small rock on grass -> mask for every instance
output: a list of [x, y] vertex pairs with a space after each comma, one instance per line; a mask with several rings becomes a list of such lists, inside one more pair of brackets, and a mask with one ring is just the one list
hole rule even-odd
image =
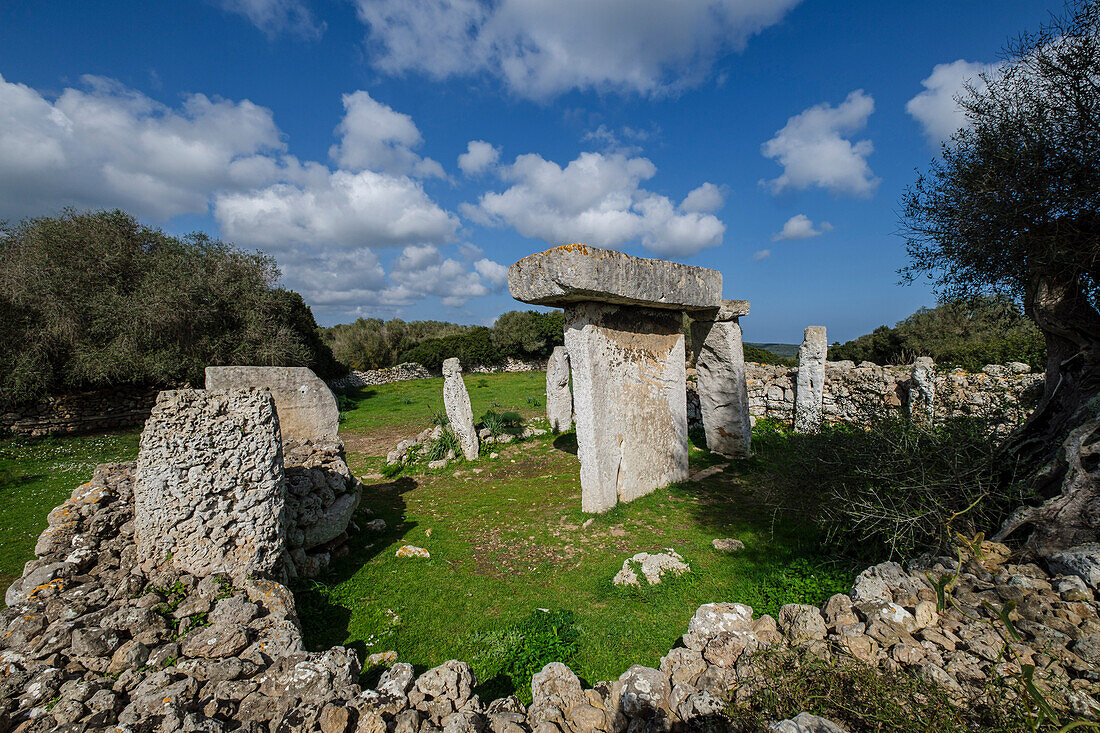
[[411, 545], [404, 545], [396, 551], [395, 556], [401, 558], [409, 558], [414, 557], [427, 559], [430, 558], [430, 554], [427, 549]]
[[366, 662], [366, 666], [370, 667], [381, 666], [391, 667], [398, 662], [398, 656], [397, 651], [389, 650], [387, 651], [375, 653], [368, 656]]
[[744, 543], [739, 540], [731, 538], [723, 538], [719, 539], [715, 539], [711, 542], [714, 549], [720, 552], [733, 553], [744, 549]]
[[624, 561], [622, 568], [613, 579], [614, 585], [627, 585], [640, 586], [640, 581], [634, 566], [639, 568], [649, 585], [658, 585], [666, 574], [677, 576], [690, 572], [690, 568], [679, 554], [670, 548], [663, 553], [655, 554], [641, 552]]

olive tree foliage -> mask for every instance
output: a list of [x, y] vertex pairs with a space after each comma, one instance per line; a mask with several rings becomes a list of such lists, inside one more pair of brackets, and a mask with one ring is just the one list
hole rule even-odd
[[297, 293], [274, 287], [279, 274], [272, 257], [246, 252], [197, 232], [178, 238], [140, 224], [135, 218], [121, 211], [67, 212], [59, 216], [28, 219], [14, 225], [0, 224], [0, 317], [4, 338], [0, 340], [0, 406], [10, 406], [54, 393], [125, 384], [166, 385], [186, 383], [201, 385], [206, 365], [307, 365], [324, 377], [341, 371], [320, 340], [312, 313]]
[[1007, 471], [1030, 480], [1040, 505], [1023, 509], [1002, 528], [1001, 537], [1021, 528], [1032, 529], [1031, 544], [1041, 551], [1100, 538], [1100, 484], [1095, 457], [1100, 448], [1100, 109], [1100, 5], [1085, 0], [1033, 33], [1024, 34], [1008, 46], [1002, 64], [959, 97], [969, 123], [944, 145], [941, 155], [905, 194], [903, 224], [911, 260], [902, 277], [930, 277], [944, 297], [958, 298], [993, 292], [1017, 299], [1042, 332], [1047, 346], [1046, 391], [1035, 413], [1005, 444], [1001, 458]]

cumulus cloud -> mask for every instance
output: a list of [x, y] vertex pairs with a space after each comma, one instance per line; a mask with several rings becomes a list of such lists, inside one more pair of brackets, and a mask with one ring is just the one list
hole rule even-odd
[[757, 262], [765, 260], [771, 256], [771, 249], [764, 249], [758, 251], [753, 254], [752, 259]]
[[467, 151], [458, 156], [457, 163], [460, 169], [467, 175], [476, 175], [495, 165], [499, 161], [500, 150], [487, 142], [478, 140], [468, 142]]
[[925, 89], [907, 102], [906, 111], [919, 122], [930, 145], [937, 146], [959, 129], [967, 125], [967, 120], [956, 99], [965, 89], [967, 83], [973, 84], [978, 91], [986, 87], [979, 75], [993, 72], [997, 66], [958, 59], [954, 62], [935, 65], [931, 74], [921, 82]]
[[423, 143], [422, 135], [409, 115], [397, 112], [390, 107], [375, 100], [364, 90], [342, 96], [345, 114], [336, 131], [341, 141], [330, 148], [329, 155], [343, 169], [356, 170], [369, 169], [390, 174], [445, 177], [442, 167], [437, 161], [420, 157], [412, 150]]
[[[511, 165], [499, 169], [500, 178], [512, 185], [503, 191], [483, 194], [476, 205], [466, 204], [459, 208], [467, 217], [484, 225], [513, 227], [522, 235], [555, 244], [579, 241], [597, 246], [614, 247], [636, 240], [649, 250], [664, 255], [687, 256], [721, 243], [726, 226], [712, 214], [675, 205], [667, 197], [645, 190], [640, 183], [653, 177], [658, 169], [646, 158], [585, 152], [564, 167], [535, 154], [520, 155]], [[694, 192], [696, 205], [714, 204], [714, 195], [701, 187]]]
[[788, 219], [781, 231], [771, 236], [772, 242], [808, 239], [818, 236], [833, 229], [832, 225], [828, 222], [821, 222], [816, 229], [814, 223], [805, 214], [798, 214]]
[[391, 278], [402, 287], [413, 293], [437, 296], [445, 307], [459, 307], [472, 298], [486, 295], [500, 290], [506, 281], [506, 274], [502, 279], [501, 272], [506, 273], [506, 267], [488, 259], [478, 260], [470, 270], [463, 262], [450, 258], [444, 258], [436, 247], [411, 246], [406, 248], [394, 263]]
[[317, 21], [307, 5], [301, 0], [221, 0], [220, 4], [226, 10], [244, 16], [270, 38], [285, 34], [311, 40], [320, 38], [326, 27], [324, 21]]
[[367, 26], [375, 67], [392, 74], [415, 71], [436, 79], [485, 72], [497, 75], [514, 93], [531, 98], [547, 98], [571, 89], [621, 90], [660, 95], [697, 84], [709, 75], [714, 59], [725, 52], [741, 50], [751, 36], [780, 21], [800, 0], [603, 0], [596, 2], [581, 0], [440, 0], [436, 2], [409, 2], [405, 0], [356, 0], [359, 16]]
[[680, 208], [686, 212], [709, 213], [716, 211], [721, 208], [724, 202], [723, 192], [719, 186], [706, 182], [690, 192], [681, 203]]
[[851, 141], [845, 137], [864, 128], [874, 108], [873, 98], [859, 89], [850, 93], [844, 102], [835, 107], [823, 102], [790, 118], [785, 126], [761, 146], [764, 157], [777, 160], [784, 170], [780, 176], [767, 182], [775, 195], [790, 188], [800, 190], [813, 186], [821, 187], [835, 194], [865, 197], [872, 195], [881, 181], [870, 169], [866, 159], [874, 150], [870, 140]]

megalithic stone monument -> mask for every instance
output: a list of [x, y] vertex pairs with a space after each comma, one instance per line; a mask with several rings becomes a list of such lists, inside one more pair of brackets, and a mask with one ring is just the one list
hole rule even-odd
[[477, 460], [479, 452], [479, 440], [475, 430], [474, 420], [469, 395], [462, 377], [462, 370], [459, 358], [449, 358], [443, 361], [442, 369], [444, 380], [443, 396], [445, 409], [452, 430], [458, 439], [464, 456], [469, 461]]
[[727, 300], [713, 313], [705, 312], [693, 313], [692, 338], [695, 357], [701, 413], [708, 449], [728, 457], [743, 458], [751, 455], [751, 427], [742, 336], [738, 318], [749, 313], [749, 301]]
[[512, 297], [527, 303], [563, 307], [565, 314], [565, 342], [573, 378], [573, 399], [581, 473], [583, 511], [602, 512], [688, 476], [685, 346], [681, 312], [717, 312], [722, 304], [722, 274], [715, 270], [632, 256], [573, 243], [524, 258], [509, 268], [508, 279]]
[[820, 428], [822, 417], [823, 392], [827, 351], [826, 328], [822, 326], [808, 326], [804, 332], [804, 339], [798, 351], [798, 367], [795, 396], [794, 427], [795, 432], [815, 432]]
[[547, 363], [546, 381], [546, 406], [547, 418], [552, 430], [559, 432], [569, 430], [572, 425], [573, 415], [573, 402], [569, 384], [570, 374], [570, 368], [568, 350], [563, 346], [556, 346], [553, 351]]
[[934, 362], [931, 357], [921, 356], [916, 359], [912, 367], [908, 398], [908, 409], [911, 417], [916, 420], [921, 410], [925, 412], [928, 424], [932, 425], [934, 421], [935, 384], [934, 379]]

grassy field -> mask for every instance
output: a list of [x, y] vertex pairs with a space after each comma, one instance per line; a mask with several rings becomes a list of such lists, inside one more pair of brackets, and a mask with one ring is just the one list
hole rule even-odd
[[[295, 587], [308, 644], [314, 649], [346, 643], [365, 655], [391, 649], [421, 669], [455, 657], [472, 662], [488, 697], [522, 689], [527, 669], [553, 657], [566, 660], [590, 683], [615, 677], [634, 663], [654, 665], [675, 642], [700, 603], [737, 600], [771, 615], [787, 602], [820, 603], [832, 593], [847, 590], [857, 568], [830, 562], [814, 530], [799, 520], [775, 513], [776, 495], [784, 490], [784, 468], [768, 457], [720, 464], [714, 455], [692, 448], [692, 471], [715, 465], [725, 467], [704, 479], [673, 486], [594, 518], [581, 513], [575, 435], [545, 435], [519, 443], [485, 448], [479, 460], [434, 471], [413, 467], [392, 478], [383, 478], [384, 455], [401, 439], [418, 434], [442, 407], [441, 378], [367, 388], [345, 395], [342, 429], [351, 468], [367, 485], [357, 525], [379, 517], [387, 522], [384, 533], [354, 532], [349, 554], [335, 560], [328, 575]], [[137, 432], [89, 438], [0, 441], [0, 529], [7, 535], [0, 551], [0, 578], [6, 583], [19, 574], [50, 509], [90, 476], [94, 463], [134, 458]], [[536, 420], [543, 412], [543, 373], [469, 375], [466, 379], [476, 417], [491, 409], [516, 412]], [[610, 583], [625, 558], [642, 551], [658, 552], [673, 547], [692, 566], [691, 574], [657, 587], [625, 592]], [[741, 539], [746, 549], [731, 556], [714, 551], [711, 540], [725, 537]], [[429, 549], [429, 560], [395, 558], [395, 551], [406, 542]]]

